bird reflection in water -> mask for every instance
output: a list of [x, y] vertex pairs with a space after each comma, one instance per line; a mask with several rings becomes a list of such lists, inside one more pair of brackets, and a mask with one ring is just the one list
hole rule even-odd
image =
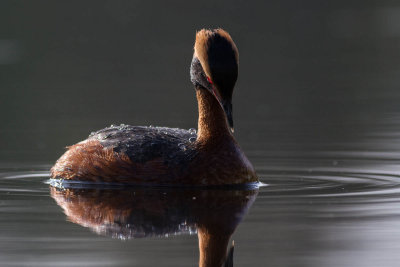
[[187, 189], [157, 188], [62, 188], [50, 186], [51, 195], [62, 208], [70, 221], [91, 229], [96, 233], [122, 239], [138, 238], [155, 236], [166, 237], [171, 235], [197, 232], [199, 243], [199, 266], [233, 266], [233, 244], [228, 251], [229, 240], [236, 228], [254, 201], [259, 189]]

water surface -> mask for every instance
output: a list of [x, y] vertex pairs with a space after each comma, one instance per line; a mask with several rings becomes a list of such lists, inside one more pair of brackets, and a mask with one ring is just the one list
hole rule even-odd
[[[257, 146], [244, 142], [243, 147], [256, 168], [262, 182], [268, 185], [260, 187], [255, 201], [231, 237], [235, 242], [234, 262], [236, 266], [396, 266], [399, 260], [398, 251], [400, 247], [400, 187], [398, 142], [400, 138], [400, 129], [397, 125], [397, 116], [391, 115], [382, 119], [379, 124], [353, 123], [351, 131], [342, 124], [328, 125], [334, 134], [319, 138], [313, 132], [325, 130], [314, 125], [313, 131], [306, 127], [291, 132], [286, 126], [271, 123], [277, 130], [257, 133], [268, 138], [257, 139]], [[199, 254], [195, 224], [189, 227], [151, 234], [125, 236], [116, 234], [104, 234], [87, 225], [80, 224], [65, 215], [62, 209], [50, 195], [49, 185], [45, 183], [51, 163], [43, 164], [24, 162], [1, 166], [0, 190], [1, 210], [0, 260], [4, 266], [155, 266], [196, 266]], [[165, 212], [161, 205], [160, 212]]]

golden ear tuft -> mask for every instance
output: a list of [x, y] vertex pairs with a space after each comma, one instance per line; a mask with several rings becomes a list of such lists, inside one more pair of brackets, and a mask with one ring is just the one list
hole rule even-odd
[[211, 78], [211, 74], [210, 69], [208, 63], [208, 57], [207, 53], [208, 47], [208, 40], [212, 34], [212, 30], [202, 29], [196, 33], [196, 38], [194, 50], [195, 50], [195, 55], [199, 60], [206, 75]]

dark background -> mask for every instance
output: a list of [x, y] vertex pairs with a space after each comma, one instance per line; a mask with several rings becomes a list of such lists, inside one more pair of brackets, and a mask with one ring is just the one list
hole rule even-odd
[[262, 134], [272, 129], [279, 133], [312, 128], [310, 136], [332, 138], [331, 124], [337, 122], [347, 125], [336, 131], [343, 132], [357, 124], [357, 131], [365, 131], [359, 122], [379, 122], [381, 118], [399, 111], [400, 56], [400, 5], [398, 1], [291, 1], [1, 1], [0, 9], [0, 159], [7, 161], [36, 160], [51, 163], [62, 153], [63, 147], [85, 139], [90, 132], [113, 124], [153, 125], [188, 128], [197, 126], [197, 109], [193, 89], [189, 79], [189, 65], [192, 57], [195, 32], [202, 28], [222, 27], [230, 32], [240, 51], [240, 73], [234, 97], [234, 118], [237, 137], [245, 148], [267, 137]]

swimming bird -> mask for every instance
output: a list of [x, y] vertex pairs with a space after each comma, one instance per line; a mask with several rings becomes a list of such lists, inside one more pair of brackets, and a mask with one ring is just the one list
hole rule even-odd
[[194, 53], [190, 68], [190, 77], [195, 89], [198, 105], [198, 131], [173, 128], [160, 127], [128, 126], [130, 125], [111, 126], [93, 133], [85, 140], [69, 147], [67, 151], [60, 157], [51, 170], [51, 178], [77, 181], [106, 182], [147, 185], [222, 185], [254, 183], [258, 181], [254, 168], [240, 148], [233, 136], [232, 95], [238, 74], [239, 54], [236, 46], [228, 32], [220, 28], [211, 30], [203, 29], [197, 32], [194, 48]]

